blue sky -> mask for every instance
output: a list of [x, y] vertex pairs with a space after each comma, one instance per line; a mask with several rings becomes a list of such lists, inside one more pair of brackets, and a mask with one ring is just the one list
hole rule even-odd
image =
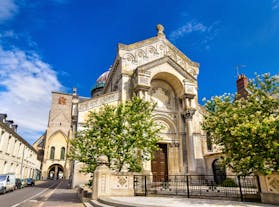
[[30, 144], [43, 133], [46, 128], [51, 97], [51, 91], [71, 92], [72, 87], [77, 87], [81, 96], [90, 96], [90, 90], [100, 74], [108, 69], [114, 60], [118, 43], [130, 44], [156, 35], [156, 26], [159, 22], [164, 25], [167, 38], [191, 59], [200, 63], [199, 86], [199, 101], [204, 97], [208, 98], [228, 92], [235, 92], [235, 83], [237, 76], [236, 65], [245, 65], [239, 69], [239, 73], [245, 73], [249, 78], [253, 78], [255, 72], [259, 74], [269, 72], [273, 75], [279, 73], [279, 0], [175, 0], [171, 1], [157, 0], [125, 1], [79, 0], [0, 0], [0, 113], [7, 113], [9, 119], [13, 119], [19, 126], [19, 132]]

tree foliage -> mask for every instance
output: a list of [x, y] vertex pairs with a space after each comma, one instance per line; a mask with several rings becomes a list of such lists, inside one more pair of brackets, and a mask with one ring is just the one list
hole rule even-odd
[[203, 129], [209, 133], [215, 144], [219, 145], [225, 155], [225, 164], [233, 169], [233, 171], [239, 174], [245, 175], [253, 173], [259, 173], [268, 174], [274, 172], [279, 171], [279, 88], [279, 77], [266, 74], [261, 75], [257, 75], [255, 79], [249, 80], [249, 84], [247, 90], [249, 95], [245, 98], [228, 94], [214, 97], [206, 102], [205, 107], [207, 111], [203, 124]]
[[151, 159], [155, 150], [159, 148], [157, 146], [158, 138], [158, 134], [160, 127], [156, 124], [152, 118], [152, 112], [155, 106], [152, 103], [144, 101], [137, 97], [133, 97], [131, 101], [114, 106], [106, 105], [97, 112], [90, 112], [87, 120], [85, 124], [84, 129], [78, 132], [76, 138], [71, 141], [71, 146], [69, 155], [73, 160], [77, 160], [86, 164], [83, 171], [88, 173], [94, 171], [96, 167], [96, 159], [101, 155], [106, 155], [108, 158], [110, 167], [115, 170], [120, 171], [125, 167], [127, 167], [129, 171], [141, 171], [142, 161]]

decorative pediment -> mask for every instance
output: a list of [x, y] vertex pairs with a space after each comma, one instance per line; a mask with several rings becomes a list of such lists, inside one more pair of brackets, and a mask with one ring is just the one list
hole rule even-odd
[[122, 67], [124, 72], [129, 72], [134, 70], [140, 66], [144, 65], [153, 61], [164, 57], [168, 57], [174, 61], [175, 63], [179, 65], [184, 72], [186, 72], [195, 79], [196, 79], [199, 72], [199, 64], [192, 61], [173, 45], [166, 39], [152, 38], [153, 41], [149, 42], [145, 41], [126, 46], [122, 45], [119, 45], [119, 55], [122, 60]]
[[[155, 67], [163, 64], [166, 63], [168, 64], [173, 68], [182, 76], [189, 82], [195, 83], [196, 81], [196, 79], [190, 74], [181, 67], [181, 65], [177, 64], [174, 60], [169, 57], [165, 57], [158, 59], [141, 66], [138, 67], [138, 70], [144, 70], [146, 73], [150, 71]], [[164, 71], [167, 72], [169, 71]]]

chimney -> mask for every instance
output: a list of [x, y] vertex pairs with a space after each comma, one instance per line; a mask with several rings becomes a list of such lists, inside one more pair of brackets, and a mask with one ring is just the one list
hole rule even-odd
[[237, 93], [240, 97], [240, 98], [242, 97], [243, 98], [247, 97], [248, 93], [247, 91], [248, 83], [248, 78], [243, 74], [242, 74], [238, 76], [238, 79], [236, 83], [237, 85]]
[[0, 122], [5, 123], [6, 122], [7, 114], [4, 114], [0, 113]]
[[6, 122], [5, 122], [8, 127], [12, 129], [13, 127], [12, 126], [14, 122], [12, 121], [14, 120], [6, 120]]
[[15, 131], [13, 132], [17, 132], [18, 125], [14, 124], [12, 124], [12, 129]]

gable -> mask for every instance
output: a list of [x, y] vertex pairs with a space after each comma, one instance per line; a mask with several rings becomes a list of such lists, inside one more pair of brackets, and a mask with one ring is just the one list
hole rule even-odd
[[167, 40], [168, 39], [152, 38], [153, 41], [148, 44], [143, 44], [141, 42], [126, 46], [121, 45], [118, 52], [121, 59], [122, 69], [122, 73], [132, 74], [135, 69], [141, 66], [154, 61], [160, 59], [164, 57], [168, 57], [181, 67], [183, 71], [187, 72], [189, 74], [195, 79], [196, 79], [199, 72], [199, 64], [192, 61], [184, 54]]
[[182, 84], [185, 79], [188, 81], [192, 83], [196, 83], [196, 79], [190, 74], [186, 71], [178, 64], [172, 59], [169, 57], [164, 57], [159, 59], [158, 59], [141, 66], [136, 69], [138, 70], [145, 71], [149, 73], [150, 73], [151, 77], [152, 77], [158, 73], [163, 72], [169, 73], [174, 75], [176, 77], [181, 81]]

